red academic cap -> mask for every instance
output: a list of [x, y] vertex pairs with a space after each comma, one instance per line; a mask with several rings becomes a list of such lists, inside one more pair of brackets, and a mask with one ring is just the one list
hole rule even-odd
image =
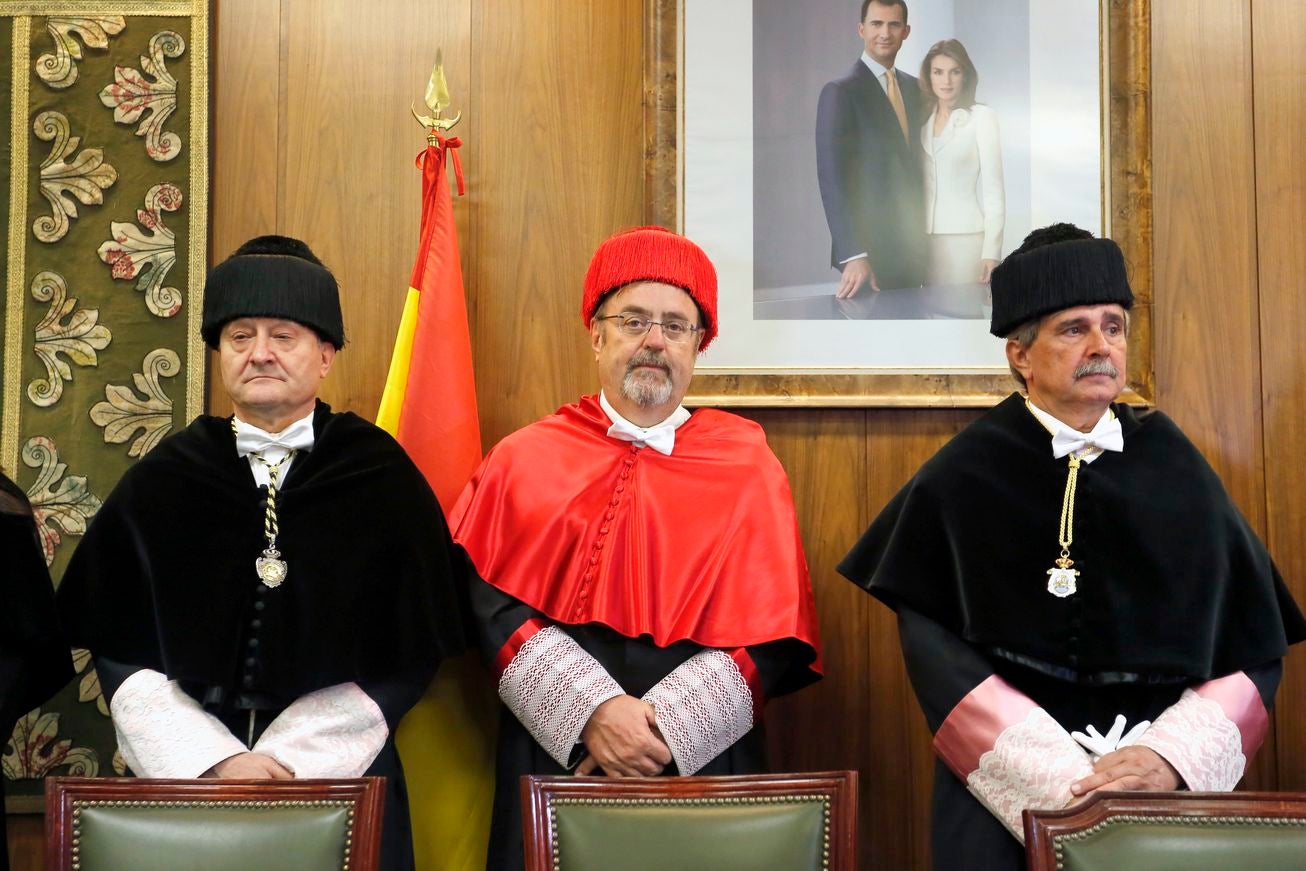
[[602, 243], [593, 256], [585, 278], [581, 313], [584, 324], [588, 327], [602, 299], [610, 292], [639, 281], [653, 281], [681, 288], [694, 300], [703, 318], [703, 339], [698, 349], [704, 351], [717, 334], [717, 278], [715, 269], [704, 251], [688, 238], [659, 226], [645, 226], [619, 232]]

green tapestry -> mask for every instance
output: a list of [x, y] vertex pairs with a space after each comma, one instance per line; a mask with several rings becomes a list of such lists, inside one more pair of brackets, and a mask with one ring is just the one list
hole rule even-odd
[[[0, 321], [3, 363], [3, 399], [0, 408], [0, 464], [31, 499], [47, 562], [56, 583], [87, 524], [128, 465], [203, 411], [205, 352], [199, 336], [208, 221], [209, 11], [207, 0], [16, 2], [0, 2], [0, 110], [10, 123], [0, 146], [0, 204], [8, 234], [0, 259], [6, 290]], [[46, 774], [115, 775], [124, 768], [88, 653], [76, 650], [77, 679], [50, 702], [19, 721], [0, 758], [11, 810], [35, 810]]]

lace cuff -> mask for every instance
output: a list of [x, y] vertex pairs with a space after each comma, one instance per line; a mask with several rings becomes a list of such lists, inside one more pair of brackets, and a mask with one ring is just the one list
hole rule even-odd
[[124, 680], [112, 697], [110, 708], [119, 748], [125, 762], [137, 775], [150, 778], [197, 778], [218, 763], [248, 749], [217, 718], [203, 710], [199, 703], [163, 674], [149, 669], [141, 669]]
[[547, 753], [564, 768], [569, 767], [581, 733], [593, 712], [602, 702], [623, 694], [623, 690], [593, 657], [558, 627], [550, 626], [537, 632], [524, 641], [502, 673], [497, 687], [500, 698]]
[[1243, 751], [1243, 739], [1238, 727], [1216, 699], [1202, 696], [1200, 686], [1197, 691], [1186, 689], [1178, 702], [1166, 709], [1136, 743], [1154, 750], [1173, 766], [1189, 789], [1196, 791], [1231, 791], [1243, 775], [1247, 759]]
[[968, 789], [1020, 842], [1024, 844], [1022, 812], [1026, 808], [1062, 808], [1072, 799], [1070, 784], [1091, 774], [1092, 767], [1086, 754], [1066, 731], [1044, 709], [1034, 707], [1022, 721], [1003, 730], [991, 749], [980, 757], [977, 768], [966, 777]]
[[324, 778], [357, 777], [366, 772], [384, 745], [389, 733], [382, 711], [373, 700], [354, 683], [345, 683], [312, 692], [297, 699], [273, 720], [255, 744], [253, 751], [269, 755], [298, 778]]
[[752, 728], [754, 720], [754, 695], [740, 668], [731, 656], [720, 650], [705, 650], [689, 658], [648, 691], [643, 700], [653, 705], [657, 714], [657, 723], [681, 775], [692, 775], [742, 737]]

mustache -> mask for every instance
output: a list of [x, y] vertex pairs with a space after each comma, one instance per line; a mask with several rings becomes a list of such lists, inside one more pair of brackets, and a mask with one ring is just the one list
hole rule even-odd
[[1107, 358], [1094, 358], [1078, 366], [1073, 373], [1074, 379], [1097, 375], [1103, 375], [1113, 378], [1119, 377], [1119, 369]]
[[626, 369], [627, 373], [633, 372], [635, 368], [642, 366], [650, 366], [657, 367], [669, 375], [670, 369], [664, 356], [655, 350], [645, 348], [639, 351], [628, 362]]

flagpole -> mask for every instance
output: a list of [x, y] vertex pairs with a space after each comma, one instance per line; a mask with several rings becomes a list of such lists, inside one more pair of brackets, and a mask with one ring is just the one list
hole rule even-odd
[[[422, 207], [418, 249], [377, 423], [394, 435], [426, 477], [446, 513], [481, 460], [481, 447], [466, 303], [446, 163], [451, 163], [460, 196], [465, 190], [458, 139], [447, 134], [463, 115], [443, 116], [451, 101], [439, 54], [423, 99], [430, 114], [411, 113], [426, 131], [426, 147], [415, 160], [422, 173]], [[431, 687], [401, 723], [396, 737], [408, 785], [415, 855], [418, 871], [479, 871], [484, 867], [494, 789], [493, 749], [497, 703], [489, 676], [472, 653], [444, 661]]]

